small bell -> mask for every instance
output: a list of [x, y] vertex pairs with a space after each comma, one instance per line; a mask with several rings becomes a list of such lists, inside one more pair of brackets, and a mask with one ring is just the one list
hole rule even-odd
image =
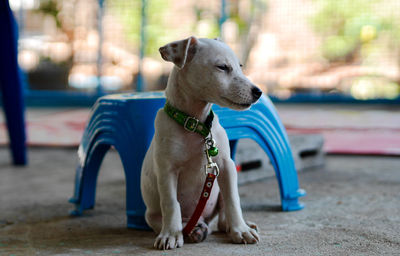
[[213, 157], [218, 155], [218, 148], [213, 146], [208, 149], [208, 154]]

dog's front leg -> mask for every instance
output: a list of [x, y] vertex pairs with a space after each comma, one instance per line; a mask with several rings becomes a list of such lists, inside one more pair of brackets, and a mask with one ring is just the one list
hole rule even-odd
[[222, 168], [218, 179], [218, 183], [220, 187], [224, 202], [225, 213], [228, 231], [231, 238], [234, 243], [257, 243], [259, 240], [259, 236], [257, 232], [255, 224], [249, 226], [243, 219], [238, 190], [237, 181], [237, 174], [234, 162], [231, 159], [223, 160]]
[[157, 180], [158, 190], [160, 194], [160, 204], [162, 216], [162, 226], [160, 234], [158, 235], [154, 244], [154, 247], [160, 249], [171, 249], [183, 246], [182, 223], [181, 213], [180, 206], [177, 199], [177, 185], [178, 177], [177, 173], [166, 166], [162, 164], [159, 169], [159, 173], [157, 176]]

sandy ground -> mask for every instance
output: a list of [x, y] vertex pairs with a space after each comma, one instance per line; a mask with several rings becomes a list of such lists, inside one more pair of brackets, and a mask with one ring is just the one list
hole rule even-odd
[[6, 148], [0, 148], [0, 255], [209, 255], [400, 255], [400, 158], [384, 157], [360, 157], [328, 156], [325, 168], [299, 173], [301, 187], [307, 190], [308, 194], [302, 201], [307, 205], [304, 210], [296, 212], [279, 212], [279, 194], [275, 177], [240, 187], [241, 198], [246, 219], [256, 222], [260, 228], [261, 242], [256, 245], [233, 245], [224, 233], [212, 233], [205, 242], [198, 244], [185, 244], [183, 248], [173, 251], [158, 251], [151, 248], [156, 234], [148, 231], [126, 229], [125, 205], [125, 193], [122, 166], [115, 152], [108, 153], [100, 173], [96, 208], [83, 217], [75, 218], [67, 214], [74, 207], [66, 201], [73, 193], [74, 168], [76, 163], [75, 150], [59, 149], [30, 149], [30, 166], [23, 168], [9, 166], [9, 156]]

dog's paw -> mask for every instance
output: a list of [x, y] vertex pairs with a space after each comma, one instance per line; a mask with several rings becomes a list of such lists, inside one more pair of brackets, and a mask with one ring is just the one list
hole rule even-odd
[[257, 226], [253, 223], [248, 222], [247, 225], [244, 225], [237, 227], [230, 228], [229, 233], [233, 243], [237, 243], [252, 244], [259, 242], [260, 240], [257, 230]]
[[258, 227], [255, 223], [250, 221], [246, 221], [246, 224], [252, 229], [256, 230], [258, 232], [259, 231]]
[[208, 225], [203, 222], [199, 222], [194, 228], [192, 232], [186, 237], [185, 238], [185, 242], [190, 243], [197, 243], [201, 242], [205, 240], [208, 234]]
[[165, 250], [177, 248], [182, 247], [184, 242], [183, 241], [183, 236], [181, 231], [171, 232], [167, 232], [169, 231], [164, 232], [162, 231], [157, 237], [154, 244], [154, 247], [161, 250]]

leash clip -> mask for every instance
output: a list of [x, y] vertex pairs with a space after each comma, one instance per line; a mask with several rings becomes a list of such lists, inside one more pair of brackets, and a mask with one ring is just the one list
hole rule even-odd
[[205, 166], [205, 172], [207, 176], [209, 173], [213, 174], [217, 177], [219, 174], [219, 168], [217, 164], [218, 163], [213, 162], [213, 161], [210, 155], [209, 154], [208, 150], [206, 148], [205, 152], [207, 159], [207, 164]]
[[211, 163], [206, 164], [205, 168], [205, 172], [207, 176], [209, 173], [213, 174], [217, 177], [219, 174], [219, 168], [217, 164], [213, 162]]

